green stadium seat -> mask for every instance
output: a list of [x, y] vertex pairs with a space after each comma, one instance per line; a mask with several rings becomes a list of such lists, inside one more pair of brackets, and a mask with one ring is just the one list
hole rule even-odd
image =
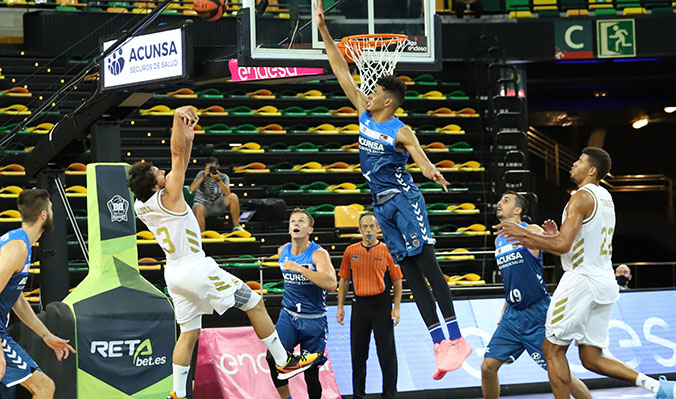
[[189, 186], [184, 186], [183, 188], [183, 192], [185, 200], [188, 204], [191, 208], [192, 207], [194, 199], [194, 193], [190, 190]]
[[484, 13], [502, 13], [503, 11], [502, 7], [500, 3], [500, 0], [479, 0], [483, 7]]
[[594, 10], [594, 14], [595, 16], [610, 15], [617, 15], [617, 10], [613, 8], [604, 8], [602, 9], [598, 9]]
[[586, 9], [586, 5], [584, 0], [558, 0], [558, 5], [560, 9], [560, 10], [564, 11], [571, 10], [575, 10]]
[[529, 11], [530, 13], [530, 4], [529, 0], [505, 0], [505, 10], [510, 13], [510, 18], [512, 18], [511, 14], [512, 14], [513, 11]]
[[[617, 9], [622, 10], [626, 8], [643, 8], [640, 1], [638, 0], [616, 0], [617, 4]], [[645, 14], [645, 9], [643, 9], [643, 14]]]

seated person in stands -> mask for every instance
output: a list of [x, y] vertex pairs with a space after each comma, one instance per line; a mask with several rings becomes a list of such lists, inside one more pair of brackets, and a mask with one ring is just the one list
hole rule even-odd
[[477, 0], [453, 0], [453, 8], [455, 11], [458, 18], [463, 18], [465, 10], [471, 10], [474, 14], [475, 18], [480, 18], [482, 14], [483, 10], [483, 5]]
[[204, 170], [199, 172], [194, 179], [190, 186], [190, 190], [194, 192], [193, 211], [198, 221], [199, 226], [202, 232], [205, 231], [206, 218], [226, 216], [226, 207], [230, 210], [233, 226], [233, 231], [243, 230], [239, 223], [240, 213], [240, 203], [237, 195], [231, 192], [229, 186], [230, 180], [226, 174], [219, 171], [219, 160], [211, 155], [208, 159]]

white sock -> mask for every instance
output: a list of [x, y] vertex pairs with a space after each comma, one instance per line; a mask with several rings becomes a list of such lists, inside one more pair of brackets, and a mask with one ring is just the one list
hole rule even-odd
[[283, 346], [280, 340], [276, 331], [269, 336], [265, 338], [261, 339], [272, 355], [277, 365], [281, 366], [285, 365], [288, 359], [287, 351]]
[[172, 364], [173, 372], [173, 390], [179, 398], [183, 398], [187, 396], [186, 387], [188, 374], [189, 372], [190, 366], [183, 366]]
[[647, 376], [643, 373], [639, 373], [635, 382], [636, 386], [641, 387], [653, 393], [657, 393], [660, 384], [659, 381]]

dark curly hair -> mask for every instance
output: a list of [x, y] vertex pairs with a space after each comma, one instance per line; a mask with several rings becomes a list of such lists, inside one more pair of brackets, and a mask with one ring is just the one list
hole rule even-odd
[[382, 86], [385, 93], [393, 99], [395, 107], [395, 109], [399, 107], [403, 104], [406, 91], [405, 83], [399, 78], [393, 75], [381, 76], [377, 81], [377, 85]]
[[130, 168], [127, 181], [127, 185], [129, 188], [140, 201], [145, 202], [154, 194], [153, 189], [157, 183], [155, 176], [152, 171], [152, 163], [148, 162], [137, 162]]

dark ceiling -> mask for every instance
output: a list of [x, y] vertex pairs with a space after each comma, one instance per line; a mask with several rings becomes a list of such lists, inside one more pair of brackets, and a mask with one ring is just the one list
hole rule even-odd
[[644, 116], [648, 117], [651, 123], [676, 123], [676, 113], [668, 114], [664, 112], [664, 106], [676, 106], [676, 59], [653, 59], [649, 60], [614, 61], [608, 60], [599, 62], [577, 63], [567, 63], [557, 62], [528, 64], [526, 68], [527, 72], [527, 92], [530, 122], [536, 126], [591, 126], [626, 125]]

